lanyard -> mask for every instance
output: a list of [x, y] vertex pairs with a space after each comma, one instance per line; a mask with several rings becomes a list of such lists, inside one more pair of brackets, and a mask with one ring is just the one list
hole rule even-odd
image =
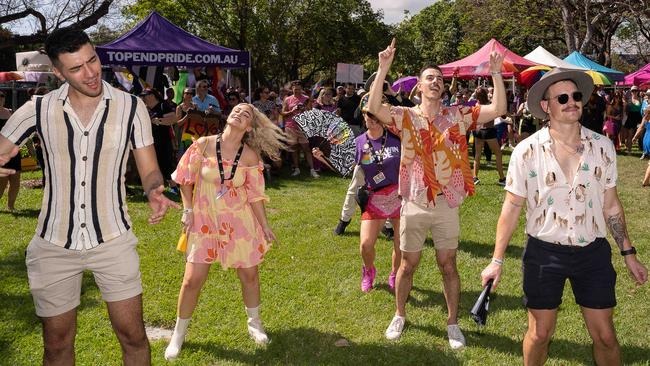
[[387, 132], [385, 129], [384, 132], [382, 136], [381, 149], [382, 150], [376, 151], [374, 148], [371, 141], [370, 137], [366, 132], [366, 134], [369, 139], [369, 146], [372, 153], [373, 160], [378, 166], [378, 170], [381, 172], [383, 168], [383, 160], [386, 142], [387, 140]]
[[243, 141], [234, 159], [229, 178], [227, 180], [225, 177], [221, 154], [221, 149], [220, 145], [221, 135], [216, 142], [216, 149], [217, 161], [222, 185], [227, 181], [233, 179], [237, 169], [239, 160], [243, 151], [244, 147]]

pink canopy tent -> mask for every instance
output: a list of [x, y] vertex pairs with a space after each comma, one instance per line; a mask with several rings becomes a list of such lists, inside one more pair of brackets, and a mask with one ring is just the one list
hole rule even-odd
[[650, 63], [636, 71], [630, 74], [626, 75], [623, 82], [616, 83], [619, 85], [633, 85], [640, 86], [644, 84], [650, 83]]
[[474, 53], [460, 60], [439, 66], [443, 72], [443, 76], [448, 77], [452, 77], [457, 70], [457, 77], [463, 78], [484, 77], [490, 76], [489, 65], [489, 55], [492, 50], [505, 54], [504, 66], [502, 70], [505, 77], [511, 77], [514, 73], [538, 64], [522, 57], [509, 50], [503, 45], [493, 38], [482, 47]]

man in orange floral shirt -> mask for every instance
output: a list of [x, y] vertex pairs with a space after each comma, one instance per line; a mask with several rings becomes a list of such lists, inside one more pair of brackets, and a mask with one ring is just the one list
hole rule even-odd
[[438, 265], [442, 273], [448, 313], [447, 330], [450, 346], [454, 349], [465, 347], [465, 339], [457, 323], [457, 317], [460, 294], [460, 281], [456, 264], [456, 257], [460, 228], [458, 208], [465, 197], [474, 193], [474, 186], [467, 153], [466, 133], [481, 124], [492, 120], [506, 112], [505, 88], [501, 73], [504, 56], [493, 52], [490, 56], [490, 69], [494, 85], [494, 96], [491, 104], [469, 108], [461, 106], [447, 107], [442, 104], [442, 94], [444, 90], [443, 75], [437, 65], [427, 65], [421, 71], [418, 85], [422, 103], [415, 108], [395, 107], [381, 104], [382, 83], [391, 65], [395, 51], [395, 40], [380, 55], [376, 81], [370, 91], [369, 111], [401, 137], [402, 147], [399, 183], [399, 192], [402, 198], [400, 236], [402, 259], [396, 281], [396, 313], [385, 333], [388, 339], [395, 340], [400, 337], [405, 321], [405, 304], [412, 286], [413, 276], [420, 259], [425, 239], [431, 230]]

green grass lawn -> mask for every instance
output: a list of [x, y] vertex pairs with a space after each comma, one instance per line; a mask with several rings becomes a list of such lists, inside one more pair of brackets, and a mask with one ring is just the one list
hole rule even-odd
[[[248, 337], [238, 281], [234, 271], [222, 271], [219, 265], [214, 267], [202, 294], [185, 344], [176, 365], [249, 364], [368, 364], [405, 365], [428, 364], [508, 365], [522, 363], [521, 344], [528, 320], [522, 302], [520, 259], [523, 247], [523, 219], [508, 251], [502, 283], [491, 303], [488, 325], [479, 330], [467, 313], [481, 289], [479, 274], [491, 257], [497, 220], [504, 194], [493, 168], [483, 167], [476, 195], [466, 200], [461, 209], [461, 239], [458, 262], [462, 282], [461, 315], [459, 322], [466, 335], [468, 347], [459, 352], [450, 351], [446, 337], [446, 313], [441, 280], [429, 242], [414, 280], [414, 290], [407, 306], [408, 321], [400, 342], [390, 342], [384, 339], [383, 333], [394, 313], [394, 297], [387, 289], [391, 244], [382, 237], [377, 242], [377, 287], [366, 295], [359, 290], [361, 260], [358, 251], [359, 218], [355, 218], [344, 236], [336, 236], [331, 232], [337, 222], [348, 180], [328, 175], [314, 181], [303, 174], [301, 179], [275, 179], [266, 189], [271, 199], [266, 210], [278, 240], [261, 266], [262, 316], [272, 342], [266, 347], [256, 346]], [[22, 189], [17, 206], [20, 210], [14, 214], [6, 212], [6, 198], [0, 200], [0, 327], [0, 365], [35, 365], [41, 363], [42, 345], [40, 324], [34, 313], [24, 262], [24, 252], [34, 232], [42, 195], [41, 189]], [[184, 266], [183, 256], [174, 250], [180, 227], [180, 211], [171, 212], [157, 227], [146, 224], [149, 209], [141, 196], [130, 197], [129, 207], [139, 245], [144, 292], [144, 317], [147, 325], [173, 328], [176, 304]], [[650, 357], [649, 285], [636, 289], [614, 247], [614, 263], [618, 272], [616, 324], [625, 365], [648, 365]], [[117, 365], [121, 364], [119, 345], [111, 329], [104, 304], [91, 275], [86, 274], [78, 311], [77, 360], [78, 365]], [[629, 232], [643, 262], [650, 263], [650, 222], [647, 218], [650, 190], [641, 188], [640, 184], [646, 165], [636, 156], [619, 156], [619, 194], [625, 208]], [[567, 282], [556, 333], [550, 347], [549, 365], [575, 365], [592, 364], [589, 337]], [[152, 341], [153, 364], [165, 364], [163, 353], [168, 341]], [[350, 342], [348, 347], [336, 347], [335, 342], [343, 338]], [[24, 179], [40, 178], [39, 173], [28, 173]]]

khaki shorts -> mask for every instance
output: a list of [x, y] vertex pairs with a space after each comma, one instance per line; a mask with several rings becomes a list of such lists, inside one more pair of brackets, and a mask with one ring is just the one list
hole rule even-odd
[[458, 207], [454, 208], [449, 208], [445, 197], [438, 195], [436, 199], [434, 207], [426, 207], [413, 202], [404, 200], [402, 204], [400, 216], [400, 250], [407, 252], [418, 252], [422, 250], [428, 233], [431, 232], [432, 237], [435, 249], [457, 249], [460, 231], [459, 214]]
[[139, 257], [136, 250], [137, 239], [131, 230], [119, 237], [104, 243], [90, 250], [69, 250], [51, 243], [35, 235], [26, 250], [26, 260], [29, 283], [35, 305], [37, 315], [41, 317], [50, 317], [62, 314], [77, 307], [80, 303], [81, 284], [84, 270], [91, 271], [105, 301], [110, 302], [119, 301], [131, 298], [142, 293], [141, 278], [139, 267]]

